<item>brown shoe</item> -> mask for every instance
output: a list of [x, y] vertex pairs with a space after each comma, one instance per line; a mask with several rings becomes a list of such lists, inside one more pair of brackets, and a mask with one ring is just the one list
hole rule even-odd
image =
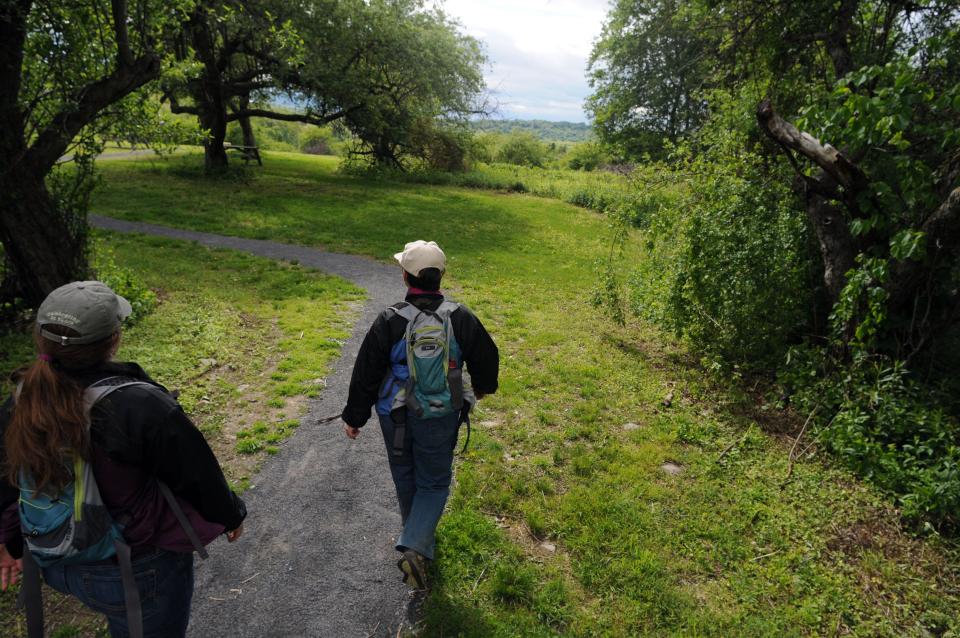
[[404, 575], [403, 582], [409, 586], [422, 590], [427, 589], [427, 570], [426, 559], [420, 554], [413, 550], [408, 549], [403, 552], [403, 556], [398, 562], [398, 567]]

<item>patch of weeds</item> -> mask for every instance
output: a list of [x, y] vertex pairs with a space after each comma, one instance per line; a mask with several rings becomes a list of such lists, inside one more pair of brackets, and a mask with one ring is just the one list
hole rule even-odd
[[505, 564], [500, 564], [495, 569], [492, 581], [492, 594], [501, 601], [510, 604], [517, 604], [528, 605], [533, 602], [535, 589], [537, 585], [537, 575], [531, 566], [524, 564], [515, 565]]
[[236, 446], [236, 452], [243, 454], [253, 454], [265, 448], [263, 441], [257, 438], [246, 438], [239, 441]]

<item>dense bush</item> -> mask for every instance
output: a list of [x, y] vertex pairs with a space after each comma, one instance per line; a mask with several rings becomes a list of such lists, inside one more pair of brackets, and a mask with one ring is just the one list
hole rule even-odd
[[612, 158], [600, 144], [596, 142], [584, 142], [572, 146], [570, 150], [566, 155], [564, 159], [567, 167], [574, 170], [584, 170], [591, 171], [608, 164], [612, 164]]
[[300, 152], [316, 155], [336, 155], [335, 149], [337, 142], [331, 130], [326, 127], [317, 127], [313, 126], [302, 132], [298, 139], [297, 144]]
[[933, 523], [946, 532], [956, 532], [960, 527], [960, 424], [942, 408], [942, 397], [916, 379], [902, 363], [886, 357], [857, 356], [850, 365], [837, 368], [835, 355], [825, 350], [807, 345], [791, 351], [788, 365], [782, 366], [780, 378], [791, 395], [795, 407], [803, 413], [820, 417], [817, 439], [851, 469], [893, 495], [906, 518], [917, 523]]
[[809, 256], [810, 244], [804, 217], [792, 207], [793, 197], [789, 190], [768, 176], [760, 158], [753, 154], [728, 155], [725, 161], [718, 161], [736, 142], [729, 137], [709, 154], [701, 154], [681, 166], [676, 177], [688, 185], [676, 206], [660, 206], [643, 231], [644, 258], [639, 261], [630, 278], [629, 303], [635, 313], [658, 322], [687, 337], [695, 347], [723, 361], [756, 367], [772, 367], [783, 360], [789, 341], [798, 339], [812, 318], [813, 296]]
[[543, 167], [548, 157], [548, 147], [531, 133], [515, 132], [510, 134], [497, 151], [496, 160], [503, 163], [531, 167]]

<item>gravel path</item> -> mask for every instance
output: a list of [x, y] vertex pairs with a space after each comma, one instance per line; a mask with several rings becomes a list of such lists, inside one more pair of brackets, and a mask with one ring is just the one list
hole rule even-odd
[[339, 359], [335, 360], [323, 394], [312, 403], [295, 434], [283, 446], [283, 453], [268, 459], [244, 496], [250, 512], [244, 536], [233, 546], [219, 540], [210, 546], [210, 559], [197, 562], [196, 590], [189, 636], [364, 638], [396, 635], [400, 623], [405, 623], [410, 595], [399, 579], [393, 542], [400, 525], [382, 438], [374, 420], [355, 442], [344, 437], [341, 421], [319, 426], [319, 418], [339, 413], [345, 402], [352, 365], [366, 330], [381, 309], [403, 297], [404, 289], [396, 268], [370, 259], [275, 242], [222, 236], [90, 215], [90, 222], [96, 227], [123, 232], [136, 232], [198, 242], [206, 246], [230, 248], [274, 259], [292, 260], [346, 279], [367, 290], [368, 300]]

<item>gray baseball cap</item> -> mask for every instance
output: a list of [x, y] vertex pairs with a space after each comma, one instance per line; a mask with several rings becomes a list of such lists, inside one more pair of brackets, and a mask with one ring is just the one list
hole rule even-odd
[[[56, 289], [49, 294], [38, 309], [36, 322], [41, 335], [45, 338], [63, 345], [86, 344], [102, 340], [117, 332], [123, 320], [131, 314], [132, 310], [130, 303], [124, 298], [116, 294], [104, 283], [97, 281], [80, 281], [67, 284]], [[52, 325], [67, 327], [77, 332], [79, 336], [70, 337], [58, 335], [45, 328]]]

